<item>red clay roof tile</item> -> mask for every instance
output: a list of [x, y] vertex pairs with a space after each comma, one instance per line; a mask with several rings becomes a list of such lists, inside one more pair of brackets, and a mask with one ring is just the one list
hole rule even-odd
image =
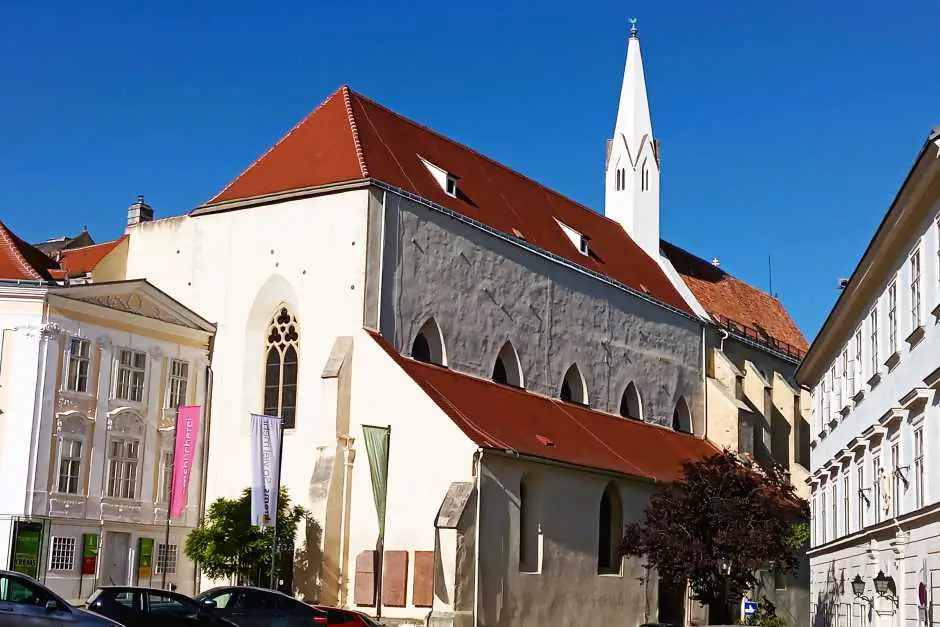
[[[512, 234], [584, 268], [596, 271], [688, 314], [693, 312], [653, 259], [643, 252], [617, 223], [460, 144], [398, 114], [342, 86], [213, 199], [209, 204], [371, 177], [424, 198], [507, 234]], [[458, 197], [448, 195], [429, 172], [422, 158], [459, 177]], [[556, 219], [590, 238], [590, 255], [582, 254], [566, 236]]]
[[718, 452], [717, 448], [706, 440], [660, 427], [604, 413], [409, 359], [397, 353], [387, 341], [377, 334], [369, 332], [375, 340], [473, 442], [482, 447], [502, 450], [511, 449], [522, 454], [659, 481], [670, 481], [680, 477], [682, 461], [699, 459]]
[[57, 263], [31, 245], [19, 238], [0, 221], [0, 278], [19, 280], [47, 280], [51, 279], [50, 270], [57, 268]]
[[799, 353], [805, 353], [808, 346], [806, 339], [779, 300], [764, 292], [738, 279], [708, 262], [670, 243], [661, 241], [662, 251], [685, 281], [689, 288], [708, 313], [724, 324], [730, 324], [735, 327], [742, 326], [753, 332], [756, 337], [784, 343], [795, 349]]
[[60, 262], [61, 270], [71, 276], [91, 272], [103, 258], [118, 246], [127, 236], [125, 235], [115, 240], [89, 246], [63, 250], [60, 254]]

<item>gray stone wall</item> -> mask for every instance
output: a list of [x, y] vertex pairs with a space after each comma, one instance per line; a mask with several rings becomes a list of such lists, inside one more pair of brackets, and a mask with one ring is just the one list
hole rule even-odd
[[591, 407], [617, 414], [623, 392], [632, 380], [640, 391], [645, 420], [671, 425], [673, 411], [680, 397], [685, 397], [691, 411], [695, 433], [703, 434], [702, 324], [465, 223], [389, 192], [386, 196], [379, 330], [402, 352], [409, 355], [414, 338], [429, 317], [434, 317], [442, 331], [449, 368], [489, 379], [498, 353], [508, 339], [519, 354], [526, 389], [557, 398], [566, 370], [576, 362], [586, 382]]

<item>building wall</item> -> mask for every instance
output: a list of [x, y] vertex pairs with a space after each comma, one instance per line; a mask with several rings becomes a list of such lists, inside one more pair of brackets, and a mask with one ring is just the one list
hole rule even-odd
[[[422, 622], [432, 608], [414, 606], [414, 575], [415, 551], [435, 551], [435, 518], [452, 481], [472, 481], [476, 446], [372, 338], [360, 330], [354, 339], [350, 425], [350, 435], [356, 439], [351, 481], [348, 548], [349, 565], [354, 566], [358, 554], [375, 549], [378, 532], [378, 524], [368, 460], [363, 442], [363, 425], [390, 426], [390, 443], [385, 550], [408, 552], [405, 603], [403, 607], [384, 606], [383, 617], [408, 618]], [[355, 608], [353, 591], [354, 573], [350, 572], [340, 600]], [[399, 572], [390, 575], [394, 579], [400, 578]]]
[[[624, 524], [640, 520], [654, 487], [651, 483], [615, 478], [608, 475], [537, 463], [513, 460], [484, 453], [480, 486], [480, 572], [486, 574], [479, 579], [478, 624], [494, 626], [576, 625], [584, 623], [586, 613], [590, 615], [590, 624], [638, 624], [657, 621], [657, 585], [655, 573], [648, 573], [638, 558], [624, 559], [620, 574], [598, 574], [598, 549], [599, 511], [602, 493], [613, 482], [621, 497]], [[539, 572], [520, 572], [519, 533], [520, 483], [524, 477], [526, 482], [527, 516], [537, 517], [542, 548]]]
[[490, 379], [495, 361], [504, 343], [509, 339], [517, 351], [525, 377], [525, 387], [533, 392], [557, 397], [567, 369], [576, 362], [585, 380], [591, 407], [617, 415], [626, 386], [633, 381], [640, 392], [645, 420], [671, 426], [674, 408], [683, 396], [691, 409], [696, 435], [704, 434], [704, 394], [702, 370], [702, 324], [567, 267], [424, 206], [389, 193], [385, 197], [386, 226], [381, 331], [405, 354], [409, 354], [415, 337], [428, 318], [434, 317], [442, 331], [449, 368]]
[[169, 219], [131, 226], [126, 277], [146, 277], [149, 281], [218, 326], [213, 355], [213, 414], [206, 501], [235, 496], [249, 485], [249, 464], [231, 464], [232, 455], [249, 452], [249, 413], [262, 411], [264, 343], [269, 323], [279, 304], [286, 303], [298, 320], [300, 340], [296, 428], [285, 433], [282, 478], [294, 502], [313, 507], [311, 478], [320, 450], [332, 456], [337, 444], [335, 421], [322, 417], [322, 396], [319, 376], [337, 335], [351, 335], [362, 327], [362, 301], [365, 262], [367, 191], [353, 191], [222, 213]]

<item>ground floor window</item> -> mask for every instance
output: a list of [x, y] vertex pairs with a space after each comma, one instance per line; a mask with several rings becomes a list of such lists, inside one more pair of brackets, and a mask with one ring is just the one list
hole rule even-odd
[[51, 547], [49, 569], [51, 571], [73, 571], [75, 564], [75, 558], [76, 538], [72, 537], [53, 537]]
[[159, 544], [157, 548], [156, 571], [157, 574], [175, 574], [177, 569], [177, 545], [173, 545]]

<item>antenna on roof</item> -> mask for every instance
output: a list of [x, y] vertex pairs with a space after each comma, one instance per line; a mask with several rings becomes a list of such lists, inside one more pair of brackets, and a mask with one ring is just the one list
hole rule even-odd
[[771, 255], [772, 254], [768, 253], [768, 265], [769, 287], [769, 295], [774, 296], [772, 280], [772, 268]]

